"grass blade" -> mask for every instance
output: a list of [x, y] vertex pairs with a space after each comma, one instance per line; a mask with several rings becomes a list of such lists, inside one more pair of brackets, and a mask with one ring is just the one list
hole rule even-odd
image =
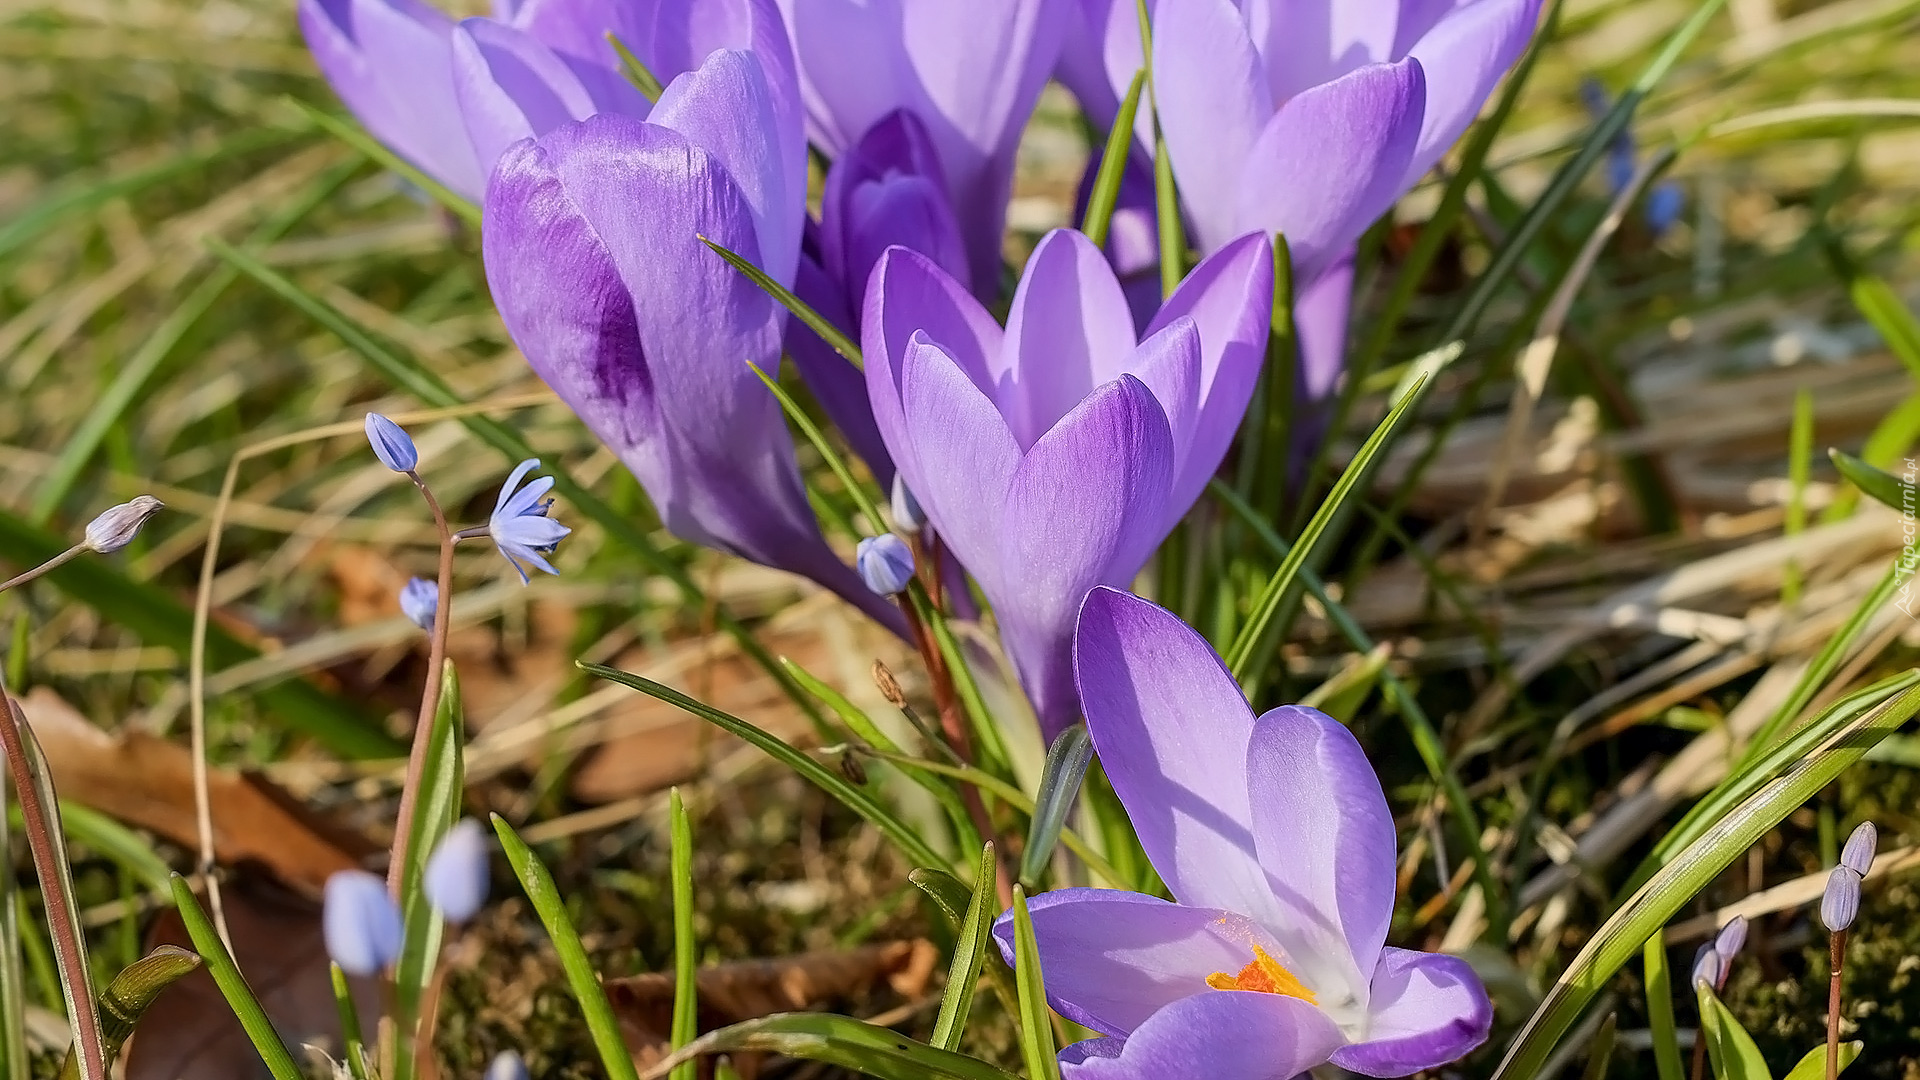
[[1016, 948], [1015, 979], [1018, 993], [1021, 1033], [1020, 1042], [1030, 1080], [1060, 1080], [1060, 1076], [1050, 1014], [1045, 994], [1036, 937], [1031, 920], [1024, 889], [1015, 884], [1013, 906]]
[[420, 189], [435, 201], [474, 228], [481, 226], [481, 210], [478, 205], [453, 191], [392, 151], [352, 121], [330, 113], [297, 98], [287, 97], [287, 101], [314, 127], [332, 136], [379, 165], [399, 175]]
[[1772, 1080], [1770, 1070], [1753, 1040], [1705, 981], [1695, 984], [1702, 1029], [1715, 1076], [1720, 1080]]
[[280, 1040], [264, 1010], [256, 999], [185, 878], [175, 873], [171, 880], [173, 896], [184, 925], [200, 957], [274, 1080], [303, 1080], [303, 1074], [287, 1048]]
[[700, 240], [767, 294], [786, 308], [846, 360], [858, 367], [863, 364], [861, 350], [841, 329], [813, 309], [790, 290], [774, 280], [756, 265], [703, 235]]
[[655, 1080], [684, 1063], [709, 1054], [763, 1052], [839, 1066], [885, 1080], [1019, 1080], [1014, 1075], [974, 1058], [917, 1042], [889, 1029], [848, 1017], [817, 1013], [786, 1013], [747, 1021], [711, 1032], [659, 1063], [645, 1075], [648, 1080]]
[[637, 1072], [622, 1040], [617, 1019], [566, 910], [550, 872], [505, 820], [495, 813], [491, 819], [509, 861], [558, 954], [565, 975], [582, 1013], [603, 1065], [611, 1080], [637, 1080]]
[[1658, 1080], [1685, 1080], [1684, 1066], [1679, 1045], [1673, 1005], [1672, 975], [1667, 956], [1664, 932], [1655, 931], [1643, 946], [1643, 967], [1651, 1038]]
[[[670, 867], [674, 930], [675, 986], [669, 1044], [676, 1051], [690, 1044], [698, 1035], [697, 999], [696, 942], [694, 937], [692, 843], [690, 826], [678, 789], [672, 788], [669, 799], [670, 843]], [[672, 1080], [695, 1080], [698, 1065], [690, 1060], [673, 1070]]]
[[1916, 505], [1916, 485], [1873, 466], [1861, 459], [1836, 448], [1829, 448], [1828, 457], [1842, 476], [1871, 498], [1902, 513], [1912, 513]]
[[413, 1045], [424, 1022], [418, 1011], [435, 973], [444, 933], [444, 921], [429, 901], [421, 882], [427, 859], [459, 819], [464, 789], [464, 713], [459, 680], [452, 661], [443, 665], [441, 694], [428, 739], [425, 764], [421, 774], [407, 862], [401, 869], [403, 928], [402, 949], [394, 975], [394, 1021], [410, 1045], [395, 1058], [395, 1080], [405, 1080], [413, 1075], [416, 1056], [423, 1048]]
[[614, 32], [608, 30], [603, 36], [617, 54], [622, 73], [635, 88], [650, 102], [657, 102], [665, 89], [659, 79], [628, 47]]
[[[1803, 1056], [1786, 1075], [1784, 1080], [1821, 1080], [1825, 1075], [1825, 1047], [1817, 1047]], [[1864, 1041], [1854, 1040], [1840, 1043], [1838, 1067], [1843, 1072], [1864, 1050]]]
[[1109, 130], [1100, 165], [1090, 192], [1081, 230], [1098, 249], [1105, 247], [1123, 179], [1136, 137], [1134, 131], [1138, 107], [1148, 74], [1144, 65], [1136, 74], [1121, 101], [1117, 115]]
[[1084, 725], [1075, 724], [1062, 732], [1049, 747], [1021, 862], [1020, 881], [1031, 889], [1050, 862], [1066, 818], [1077, 799], [1081, 784], [1093, 753], [1090, 737]]
[[995, 914], [993, 902], [997, 887], [997, 865], [992, 843], [988, 842], [984, 847], [974, 886], [965, 911], [955, 920], [960, 932], [955, 942], [948, 980], [930, 1040], [930, 1045], [943, 1050], [957, 1050], [963, 1026], [969, 1014]]

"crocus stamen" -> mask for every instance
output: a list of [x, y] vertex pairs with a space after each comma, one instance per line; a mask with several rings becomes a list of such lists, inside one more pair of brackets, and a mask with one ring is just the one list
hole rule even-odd
[[1317, 1004], [1317, 996], [1259, 945], [1253, 944], [1254, 959], [1236, 975], [1217, 972], [1208, 976], [1206, 980], [1208, 986], [1217, 990], [1238, 990], [1276, 994], [1299, 998], [1310, 1004]]

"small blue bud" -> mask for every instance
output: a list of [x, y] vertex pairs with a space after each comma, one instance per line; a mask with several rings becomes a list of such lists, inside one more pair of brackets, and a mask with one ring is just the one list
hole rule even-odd
[[512, 1050], [499, 1052], [489, 1065], [485, 1075], [485, 1080], [528, 1080], [528, 1074], [525, 1064], [519, 1055]]
[[487, 897], [490, 883], [489, 864], [489, 838], [485, 829], [475, 820], [467, 818], [455, 824], [429, 858], [422, 881], [428, 900], [449, 919], [457, 923], [466, 921], [479, 911]]
[[1680, 220], [1685, 208], [1685, 195], [1678, 183], [1665, 181], [1656, 185], [1647, 195], [1645, 205], [1645, 217], [1649, 229], [1656, 237], [1663, 234]]
[[148, 519], [164, 508], [164, 504], [152, 496], [143, 494], [129, 502], [112, 507], [98, 515], [85, 529], [85, 546], [97, 553], [111, 553], [122, 549], [132, 542]]
[[377, 458], [387, 467], [395, 472], [411, 473], [418, 465], [418, 453], [411, 439], [399, 425], [380, 414], [369, 411], [366, 415], [365, 426], [368, 440]]
[[896, 535], [888, 533], [880, 536], [863, 539], [857, 544], [856, 559], [857, 571], [869, 589], [879, 595], [888, 596], [896, 595], [906, 589], [914, 574], [914, 559], [910, 548], [906, 542]]
[[1837, 933], [1849, 929], [1857, 916], [1860, 898], [1861, 875], [1846, 866], [1836, 866], [1830, 874], [1820, 909], [1820, 919], [1829, 931]]
[[1877, 830], [1872, 822], [1862, 822], [1850, 835], [1841, 853], [1840, 864], [1850, 869], [1863, 878], [1868, 874], [1874, 860], [1877, 847]]
[[343, 870], [333, 874], [326, 882], [323, 903], [323, 938], [330, 958], [347, 974], [365, 977], [375, 975], [395, 961], [400, 954], [402, 934], [401, 915], [380, 878], [361, 870]]
[[1696, 953], [1691, 976], [1692, 984], [1697, 985], [1703, 982], [1711, 987], [1717, 987], [1724, 972], [1724, 961], [1713, 945], [1709, 943], [1701, 946]]
[[1730, 968], [1732, 960], [1742, 951], [1748, 932], [1748, 920], [1743, 916], [1736, 916], [1718, 931], [1712, 946], [1720, 956], [1725, 966]]
[[410, 578], [399, 592], [399, 604], [404, 615], [423, 630], [431, 632], [437, 611], [439, 593], [437, 581], [416, 576]]
[[890, 502], [894, 527], [910, 535], [919, 532], [926, 525], [926, 518], [923, 510], [901, 476], [897, 472], [893, 480]]

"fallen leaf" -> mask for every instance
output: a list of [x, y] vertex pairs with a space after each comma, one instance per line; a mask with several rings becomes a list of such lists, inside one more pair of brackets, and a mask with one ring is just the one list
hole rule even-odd
[[[115, 734], [101, 730], [48, 687], [34, 687], [20, 703], [40, 743], [60, 795], [191, 849], [198, 846], [191, 751], [179, 744], [137, 730]], [[215, 857], [223, 865], [261, 864], [283, 883], [316, 895], [333, 872], [359, 866], [379, 848], [368, 837], [317, 817], [280, 789], [257, 775], [213, 768], [208, 775]]]
[[[851, 949], [810, 952], [780, 959], [736, 961], [702, 969], [697, 974], [699, 1031], [705, 1032], [774, 1013], [829, 1009], [839, 1002], [865, 997], [883, 986], [903, 998], [914, 999], [924, 993], [939, 956], [937, 947], [925, 939], [886, 942]], [[650, 973], [606, 981], [605, 987], [636, 1065], [644, 1069], [662, 1060], [668, 1052], [675, 986], [672, 973]], [[735, 1067], [743, 1080], [752, 1080], [760, 1065], [756, 1060], [735, 1059]]]

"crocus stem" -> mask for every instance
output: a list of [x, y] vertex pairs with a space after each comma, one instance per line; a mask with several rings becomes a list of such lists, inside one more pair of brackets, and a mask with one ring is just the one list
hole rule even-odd
[[397, 901], [401, 900], [401, 884], [410, 846], [413, 819], [416, 807], [416, 795], [424, 769], [430, 731], [440, 698], [450, 618], [453, 553], [456, 540], [443, 511], [427, 484], [416, 473], [408, 472], [409, 476], [423, 496], [433, 516], [441, 541], [437, 582], [438, 591], [434, 621], [431, 630], [428, 662], [420, 709], [412, 736], [407, 767], [402, 787], [387, 878], [388, 891]]
[[[107, 1077], [104, 1048], [77, 926], [65, 916], [72, 908], [64, 889], [64, 880], [53, 830], [58, 828], [55, 809], [42, 803], [39, 784], [26, 744], [27, 723], [19, 704], [8, 694], [3, 697], [8, 715], [0, 720], [0, 746], [21, 807], [27, 840], [45, 899], [44, 905], [68, 1005], [71, 1024], [84, 1067], [81, 1074], [91, 1080]], [[56, 565], [72, 552], [41, 567]]]
[[0, 583], [0, 593], [20, 585], [25, 584], [71, 560], [89, 549], [88, 544], [82, 543], [69, 548], [53, 558], [21, 573], [12, 578]]
[[1843, 929], [1832, 933], [1830, 939], [1830, 983], [1827, 1022], [1826, 1080], [1836, 1080], [1839, 1070], [1839, 1028], [1841, 1001], [1841, 984], [1848, 931]]

